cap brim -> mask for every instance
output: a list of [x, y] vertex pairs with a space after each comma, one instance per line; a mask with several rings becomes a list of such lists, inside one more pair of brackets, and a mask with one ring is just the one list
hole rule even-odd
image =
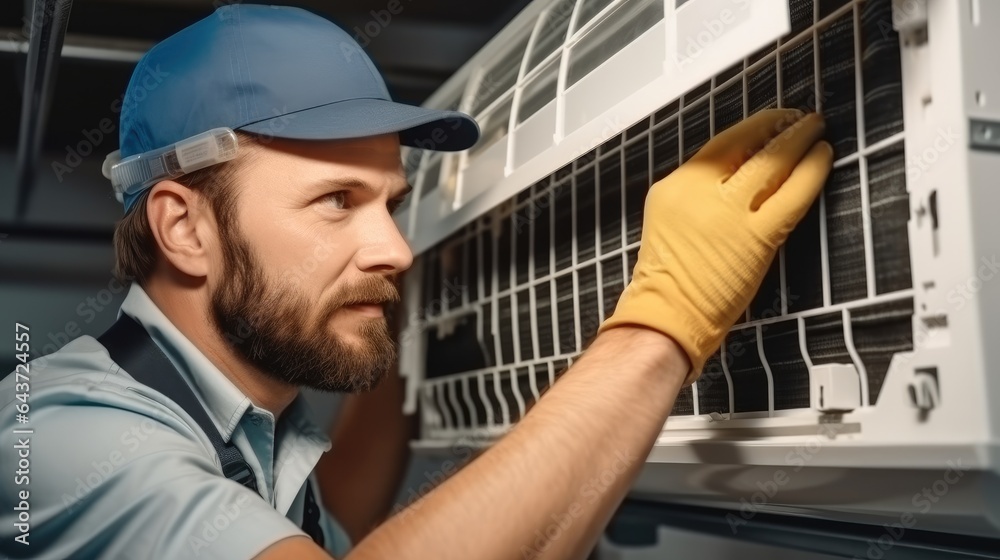
[[310, 108], [237, 127], [240, 131], [281, 138], [311, 140], [332, 140], [356, 138], [399, 132], [401, 144], [434, 151], [461, 151], [471, 147], [478, 141], [480, 133], [479, 126], [473, 118], [461, 112], [430, 109], [378, 99], [353, 99]]

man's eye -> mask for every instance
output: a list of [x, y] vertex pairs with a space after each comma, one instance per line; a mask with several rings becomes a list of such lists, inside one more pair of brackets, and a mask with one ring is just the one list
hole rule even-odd
[[348, 193], [345, 191], [340, 191], [331, 193], [324, 198], [328, 201], [338, 209], [345, 209], [347, 202], [347, 197]]

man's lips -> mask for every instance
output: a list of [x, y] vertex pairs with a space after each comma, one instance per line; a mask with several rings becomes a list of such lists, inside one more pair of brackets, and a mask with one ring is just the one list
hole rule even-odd
[[377, 303], [360, 303], [344, 306], [343, 309], [351, 311], [360, 314], [375, 317], [384, 317], [384, 305]]

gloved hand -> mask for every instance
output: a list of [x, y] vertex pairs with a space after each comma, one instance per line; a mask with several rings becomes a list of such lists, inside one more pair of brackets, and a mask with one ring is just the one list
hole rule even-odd
[[806, 213], [823, 186], [832, 165], [833, 153], [829, 144], [819, 140], [825, 129], [821, 116], [794, 110], [765, 110], [754, 115], [713, 138], [694, 157], [651, 188], [645, 202], [642, 239], [632, 280], [622, 295], [613, 314], [601, 326], [599, 332], [621, 326], [640, 326], [659, 331], [675, 340], [687, 353], [692, 367], [685, 382], [686, 387], [698, 378], [706, 360], [717, 350], [731, 326], [743, 314], [760, 285], [780, 245]]

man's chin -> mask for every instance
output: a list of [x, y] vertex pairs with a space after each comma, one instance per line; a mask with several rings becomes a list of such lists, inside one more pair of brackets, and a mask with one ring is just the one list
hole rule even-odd
[[340, 331], [337, 338], [339, 339], [342, 351], [350, 352], [354, 359], [361, 360], [376, 353], [377, 349], [373, 347], [372, 343], [360, 333], [354, 332], [346, 332]]

